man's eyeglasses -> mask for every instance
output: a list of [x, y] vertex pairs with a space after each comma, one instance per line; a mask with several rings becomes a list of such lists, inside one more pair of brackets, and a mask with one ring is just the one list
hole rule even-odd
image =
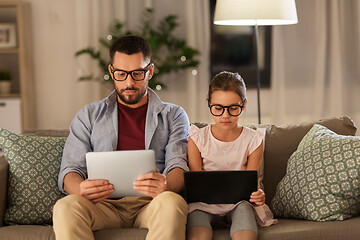
[[114, 69], [113, 65], [111, 63], [111, 72], [113, 76], [114, 80], [118, 81], [122, 81], [126, 80], [129, 74], [130, 74], [134, 81], [140, 81], [144, 80], [147, 72], [151, 67], [151, 63], [150, 63], [143, 69], [138, 69], [131, 71], [127, 71], [119, 69]]
[[217, 104], [213, 104], [215, 105], [209, 105], [210, 111], [212, 115], [217, 116], [221, 116], [225, 111], [226, 108], [229, 114], [229, 115], [234, 116], [239, 116], [241, 113], [243, 109], [244, 105], [236, 105], [224, 106]]

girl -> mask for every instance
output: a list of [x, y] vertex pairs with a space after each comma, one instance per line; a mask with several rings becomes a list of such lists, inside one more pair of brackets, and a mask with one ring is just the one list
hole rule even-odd
[[[193, 125], [191, 126], [188, 147], [188, 154], [190, 171], [225, 170], [254, 170], [259, 171], [260, 162], [263, 154], [264, 144], [265, 129], [252, 130], [252, 129], [238, 125], [239, 116], [246, 107], [246, 87], [244, 81], [238, 73], [225, 72], [221, 72], [214, 77], [209, 86], [208, 99], [207, 99], [210, 112], [213, 116], [215, 123], [200, 129]], [[188, 229], [188, 239], [212, 239], [212, 225], [216, 219], [231, 221], [230, 234], [233, 239], [257, 239], [257, 225], [254, 210], [250, 203], [246, 201], [242, 201], [236, 204], [217, 204], [191, 203], [189, 206]], [[264, 205], [265, 201], [265, 193], [260, 189], [252, 194], [249, 201], [256, 205]]]

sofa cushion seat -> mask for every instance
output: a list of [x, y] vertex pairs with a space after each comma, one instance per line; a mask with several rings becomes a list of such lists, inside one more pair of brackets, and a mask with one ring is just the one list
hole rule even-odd
[[52, 226], [37, 225], [14, 225], [10, 226], [5, 226], [0, 228], [0, 236], [6, 236], [5, 239], [26, 239], [30, 240], [43, 239], [55, 240], [55, 236], [53, 231]]
[[355, 239], [355, 236], [360, 236], [360, 217], [353, 218], [341, 221], [336, 221], [318, 222], [306, 220], [288, 219], [278, 219], [279, 223], [270, 227], [259, 228], [259, 239], [264, 240], [275, 240], [290, 239], [294, 240], [298, 239], [315, 240], [322, 240], [320, 239], [328, 240], [351, 239]]
[[[6, 239], [17, 239], [38, 240], [40, 239], [55, 240], [55, 235], [53, 231], [52, 226], [36, 225], [15, 225], [11, 226], [0, 227], [0, 236], [6, 236]], [[147, 229], [124, 228], [126, 229], [107, 229], [94, 232], [95, 240], [113, 240], [117, 239], [138, 240], [144, 240], [148, 231]]]
[[[326, 240], [352, 239], [356, 236], [360, 236], [360, 216], [342, 221], [314, 222], [313, 221], [289, 219], [279, 219], [279, 223], [270, 227], [259, 228], [259, 240], [285, 240], [289, 239]], [[14, 226], [0, 227], [0, 236], [6, 236], [6, 239], [25, 239], [32, 240], [43, 239], [56, 240], [51, 226], [29, 225], [14, 225]], [[136, 240], [144, 240], [148, 230], [146, 229], [141, 229], [129, 228], [127, 229], [107, 229], [94, 232], [95, 240], [113, 240], [117, 239]], [[214, 232], [214, 239], [221, 240], [230, 240], [229, 229], [219, 229]]]

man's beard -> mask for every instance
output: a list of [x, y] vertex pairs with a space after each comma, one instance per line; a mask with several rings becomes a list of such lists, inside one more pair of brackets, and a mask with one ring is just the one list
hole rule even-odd
[[[118, 96], [123, 103], [131, 105], [139, 103], [146, 93], [146, 88], [142, 89], [140, 89], [132, 87], [133, 88], [120, 89], [122, 90], [116, 89], [116, 91]], [[127, 90], [135, 90], [139, 93], [136, 95], [128, 96], [124, 96], [123, 92]]]

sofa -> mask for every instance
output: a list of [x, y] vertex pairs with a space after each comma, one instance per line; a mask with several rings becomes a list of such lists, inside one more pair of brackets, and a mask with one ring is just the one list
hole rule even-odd
[[[272, 198], [275, 196], [277, 186], [286, 173], [287, 162], [291, 155], [297, 148], [301, 140], [314, 124], [320, 124], [340, 135], [355, 135], [356, 127], [350, 118], [346, 117], [334, 117], [311, 122], [281, 125], [261, 125], [260, 127], [266, 127], [266, 132], [264, 158], [262, 170], [263, 184], [267, 199], [266, 201], [269, 206]], [[263, 240], [298, 239], [312, 239], [317, 240], [322, 239], [326, 240], [337, 239], [360, 239], [360, 216], [356, 216], [342, 221], [327, 221], [323, 222], [295, 219], [290, 219], [278, 218], [278, 223], [268, 227], [259, 227], [259, 232], [258, 239]], [[7, 184], [9, 165], [4, 156], [0, 156], [0, 239], [55, 239], [51, 225], [18, 225], [4, 226], [3, 219], [7, 201]], [[145, 239], [147, 229], [108, 229], [94, 232], [95, 239]], [[24, 134], [42, 136], [67, 136], [68, 131], [46, 130], [31, 130], [23, 132]], [[214, 239], [230, 239], [229, 229], [216, 229], [214, 232]], [[254, 128], [259, 127], [258, 125], [248, 125]]]

